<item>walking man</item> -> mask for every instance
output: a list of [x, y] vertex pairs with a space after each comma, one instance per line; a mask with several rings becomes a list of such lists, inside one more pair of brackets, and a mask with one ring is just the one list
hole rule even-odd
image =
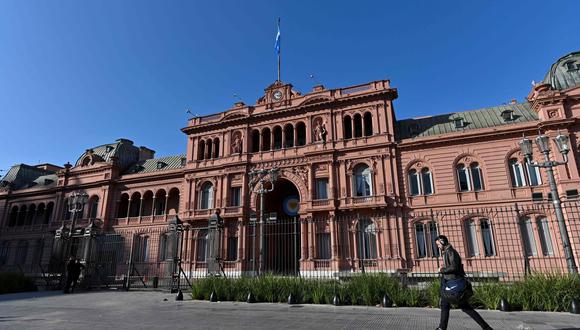
[[67, 277], [65, 287], [63, 291], [65, 293], [74, 292], [78, 279], [80, 276], [81, 270], [86, 267], [79, 262], [81, 261], [72, 257], [67, 265]]
[[[439, 270], [442, 275], [442, 281], [441, 290], [444, 289], [446, 280], [450, 280], [464, 278], [465, 274], [461, 260], [461, 258], [457, 251], [449, 243], [448, 238], [443, 235], [439, 235], [436, 239], [436, 243], [438, 247], [442, 252], [444, 264]], [[467, 314], [478, 323], [481, 328], [485, 330], [493, 329], [489, 325], [473, 308], [466, 299], [458, 304], [462, 311]], [[441, 313], [439, 326], [436, 330], [447, 330], [449, 315], [452, 304], [441, 296], [440, 303]]]

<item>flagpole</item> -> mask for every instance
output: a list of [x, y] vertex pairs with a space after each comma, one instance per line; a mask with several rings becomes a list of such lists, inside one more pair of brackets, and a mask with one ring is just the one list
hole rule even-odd
[[[280, 49], [278, 49], [277, 59], [278, 61], [278, 74], [277, 81], [280, 82], [281, 82], [280, 74], [281, 62], [281, 58]], [[280, 30], [280, 18], [278, 18], [278, 33]], [[281, 46], [282, 45], [277, 46], [280, 48]]]

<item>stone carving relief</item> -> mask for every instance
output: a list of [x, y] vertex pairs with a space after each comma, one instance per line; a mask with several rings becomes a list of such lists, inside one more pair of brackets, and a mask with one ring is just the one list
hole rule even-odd
[[557, 110], [548, 110], [547, 112], [548, 118], [552, 119], [553, 118], [557, 118], [561, 117], [559, 115], [559, 111]]
[[304, 182], [308, 182], [308, 169], [304, 166], [300, 166], [292, 168], [292, 173], [293, 173], [299, 176], [303, 181]]

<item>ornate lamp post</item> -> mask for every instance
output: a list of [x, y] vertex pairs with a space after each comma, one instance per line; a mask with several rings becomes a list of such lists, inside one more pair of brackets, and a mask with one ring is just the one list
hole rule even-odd
[[549, 155], [551, 151], [550, 146], [550, 140], [548, 136], [541, 134], [535, 139], [538, 149], [544, 154], [545, 162], [535, 162], [532, 157], [533, 153], [532, 141], [524, 137], [519, 144], [522, 152], [525, 156], [528, 166], [545, 168], [547, 173], [552, 197], [552, 201], [554, 205], [560, 233], [562, 240], [569, 273], [577, 273], [577, 267], [573, 255], [561, 205], [561, 201], [558, 193], [553, 171], [554, 167], [568, 163], [568, 157], [567, 155], [570, 150], [569, 141], [569, 136], [559, 133], [554, 139], [559, 151], [562, 155], [564, 160], [563, 162], [555, 161], [551, 161]]
[[[253, 170], [248, 173], [249, 177], [249, 188], [251, 192], [255, 185], [255, 191], [260, 197], [260, 234], [259, 255], [260, 261], [258, 274], [262, 274], [264, 272], [265, 264], [265, 253], [264, 248], [265, 244], [264, 227], [266, 220], [266, 215], [264, 201], [264, 195], [274, 190], [274, 184], [278, 177], [279, 168], [273, 168], [268, 170], [264, 169], [260, 170]], [[270, 188], [265, 188], [265, 183], [270, 183]]]
[[180, 289], [181, 267], [181, 258], [183, 242], [182, 236], [185, 229], [182, 222], [176, 214], [174, 219], [169, 222], [168, 228], [171, 233], [173, 237], [172, 248], [172, 257], [173, 261], [172, 266], [172, 283], [170, 291], [172, 293], [177, 293]]

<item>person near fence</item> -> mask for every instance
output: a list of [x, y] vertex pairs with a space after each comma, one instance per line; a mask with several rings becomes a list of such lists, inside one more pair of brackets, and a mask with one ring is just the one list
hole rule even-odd
[[81, 272], [86, 266], [82, 265], [78, 259], [71, 257], [67, 265], [67, 277], [65, 286], [63, 292], [66, 293], [70, 293], [74, 292], [77, 282], [80, 276]]
[[487, 330], [492, 329], [486, 321], [481, 316], [478, 312], [473, 309], [468, 300], [471, 294], [468, 294], [456, 301], [448, 299], [444, 290], [452, 289], [455, 285], [449, 287], [445, 284], [452, 281], [461, 280], [466, 284], [468, 290], [471, 290], [470, 284], [465, 280], [465, 274], [459, 253], [451, 245], [447, 237], [443, 235], [439, 235], [436, 239], [436, 243], [438, 247], [442, 252], [444, 264], [438, 271], [442, 275], [440, 296], [441, 294], [440, 304], [441, 311], [440, 322], [437, 330], [443, 330], [447, 329], [450, 311], [452, 303], [457, 303], [463, 312], [467, 314], [478, 323], [481, 328]]

